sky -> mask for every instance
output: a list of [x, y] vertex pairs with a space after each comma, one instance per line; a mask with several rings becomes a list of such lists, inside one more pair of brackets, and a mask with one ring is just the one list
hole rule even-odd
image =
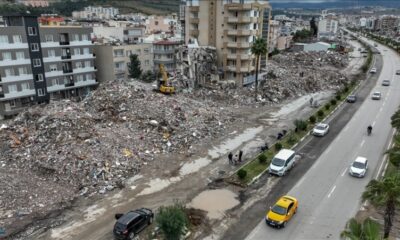
[[396, 7], [400, 7], [400, 0], [269, 0], [273, 8], [275, 7], [290, 8], [290, 7], [299, 8], [299, 7], [306, 8], [312, 7], [313, 8], [336, 7], [344, 7], [367, 6], [373, 6]]

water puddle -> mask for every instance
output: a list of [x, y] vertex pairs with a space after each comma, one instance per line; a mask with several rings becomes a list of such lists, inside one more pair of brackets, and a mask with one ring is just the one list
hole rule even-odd
[[243, 133], [227, 141], [223, 142], [220, 146], [216, 147], [213, 147], [213, 149], [208, 151], [208, 155], [212, 158], [217, 158], [239, 147], [245, 142], [253, 139], [259, 133], [264, 129], [261, 125], [260, 127], [254, 128], [250, 128], [246, 129]]
[[146, 185], [149, 185], [149, 187], [142, 190], [138, 195], [139, 196], [151, 194], [162, 190], [167, 187], [171, 184], [179, 181], [180, 179], [180, 177], [172, 177], [174, 178], [166, 179], [161, 179], [159, 178], [153, 179]]
[[224, 189], [219, 189], [215, 190], [208, 190], [201, 193], [197, 196], [189, 203], [189, 207], [191, 207], [202, 210], [207, 211], [207, 216], [211, 219], [218, 219], [223, 217], [225, 211], [230, 209], [234, 207], [240, 203], [236, 198], [235, 200], [236, 194], [228, 190]]
[[207, 166], [212, 161], [206, 158], [200, 158], [191, 162], [185, 163], [180, 169], [180, 174], [181, 176], [188, 175], [188, 174], [196, 172], [201, 168]]

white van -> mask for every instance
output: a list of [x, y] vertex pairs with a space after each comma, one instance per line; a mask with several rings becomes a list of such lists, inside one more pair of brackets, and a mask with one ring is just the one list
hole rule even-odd
[[296, 160], [295, 157], [295, 152], [292, 150], [286, 149], [282, 149], [274, 156], [268, 169], [269, 173], [274, 175], [281, 176], [285, 175], [294, 165]]

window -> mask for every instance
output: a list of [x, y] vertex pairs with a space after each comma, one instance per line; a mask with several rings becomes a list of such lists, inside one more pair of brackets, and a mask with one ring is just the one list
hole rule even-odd
[[47, 34], [49, 35], [45, 35], [45, 41], [48, 42], [53, 42], [54, 41], [53, 36], [54, 35]]
[[83, 48], [83, 54], [87, 55], [90, 54], [89, 48]]
[[0, 43], [9, 43], [8, 40], [8, 36], [6, 35], [0, 35]]
[[16, 52], [16, 59], [25, 59], [25, 56], [23, 51], [19, 51], [21, 52]]
[[73, 41], [79, 41], [79, 34], [73, 34], [72, 37]]
[[48, 50], [48, 57], [56, 57], [55, 51], [53, 48], [52, 50]]
[[76, 68], [82, 68], [83, 67], [82, 62], [76, 62], [75, 64]]
[[89, 39], [87, 34], [83, 34], [82, 37], [82, 41], [88, 41]]
[[132, 51], [131, 50], [127, 50], [126, 52], [126, 56], [129, 57], [131, 54], [132, 56]]
[[149, 60], [145, 60], [145, 66], [147, 66], [151, 63], [150, 62]]
[[50, 72], [57, 71], [57, 65], [56, 64], [52, 64], [48, 67], [50, 68]]
[[59, 83], [59, 79], [57, 78], [51, 80], [51, 85], [53, 86], [58, 85], [62, 85], [60, 84]]
[[45, 90], [43, 89], [37, 89], [37, 95], [40, 96], [44, 96], [45, 94]]
[[141, 49], [137, 49], [136, 52], [139, 54], [141, 54]]
[[37, 43], [31, 43], [31, 51], [35, 51], [33, 52], [39, 51], [39, 44]]
[[40, 67], [41, 65], [41, 60], [39, 59], [32, 59], [33, 65], [35, 67]]
[[116, 49], [118, 50], [114, 50], [114, 56], [117, 57], [122, 57], [123, 55], [123, 49]]
[[8, 90], [10, 93], [13, 92], [17, 92], [17, 85], [15, 84], [11, 84], [13, 85], [8, 85]]
[[84, 81], [84, 76], [82, 75], [77, 75], [76, 78], [76, 82], [79, 82]]
[[35, 81], [39, 82], [44, 80], [43, 74], [39, 74], [35, 75]]
[[85, 67], [89, 68], [90, 66], [91, 68], [91, 62], [89, 61], [85, 61]]
[[36, 28], [34, 27], [28, 27], [28, 35], [31, 36], [36, 36], [37, 34]]
[[80, 52], [80, 48], [74, 48], [74, 55], [80, 55], [81, 53]]
[[12, 60], [11, 52], [4, 52], [2, 53], [3, 61], [8, 61]]
[[26, 75], [27, 73], [27, 68], [25, 67], [19, 67], [18, 70], [19, 75]]
[[86, 80], [92, 80], [92, 74], [86, 74]]
[[22, 36], [20, 35], [13, 35], [13, 42], [16, 43], [22, 43]]
[[21, 89], [22, 91], [28, 89], [29, 89], [29, 84], [25, 82], [26, 83], [21, 83]]
[[15, 75], [14, 69], [12, 68], [7, 68], [9, 69], [5, 69], [5, 73], [6, 77], [13, 76]]
[[149, 53], [149, 48], [144, 48], [144, 53], [147, 54]]

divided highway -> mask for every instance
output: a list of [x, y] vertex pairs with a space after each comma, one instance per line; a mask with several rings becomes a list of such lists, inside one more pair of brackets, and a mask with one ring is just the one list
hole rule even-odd
[[[393, 133], [390, 123], [390, 118], [400, 104], [400, 76], [395, 75], [396, 70], [400, 69], [400, 58], [396, 53], [381, 45], [377, 48], [383, 55], [383, 64], [378, 81], [372, 91], [379, 91], [383, 94], [381, 100], [372, 100], [369, 95], [360, 107], [329, 146], [323, 152], [314, 164], [287, 194], [299, 199], [299, 208], [296, 215], [291, 220], [284, 229], [275, 229], [266, 225], [263, 218], [255, 229], [245, 238], [250, 240], [267, 239], [338, 239], [348, 220], [353, 217], [361, 205], [360, 197], [369, 181], [376, 177], [377, 173], [384, 168], [383, 157]], [[367, 158], [369, 162], [369, 168], [365, 177], [360, 179], [349, 176], [348, 172], [350, 164], [358, 156], [362, 156]], [[381, 86], [381, 81], [388, 79], [392, 82], [389, 87]], [[367, 127], [370, 123], [373, 127], [372, 136], [367, 136]], [[260, 214], [260, 219], [264, 217], [268, 207], [266, 203], [264, 212]], [[288, 174], [285, 178], [290, 178], [292, 174]]]

